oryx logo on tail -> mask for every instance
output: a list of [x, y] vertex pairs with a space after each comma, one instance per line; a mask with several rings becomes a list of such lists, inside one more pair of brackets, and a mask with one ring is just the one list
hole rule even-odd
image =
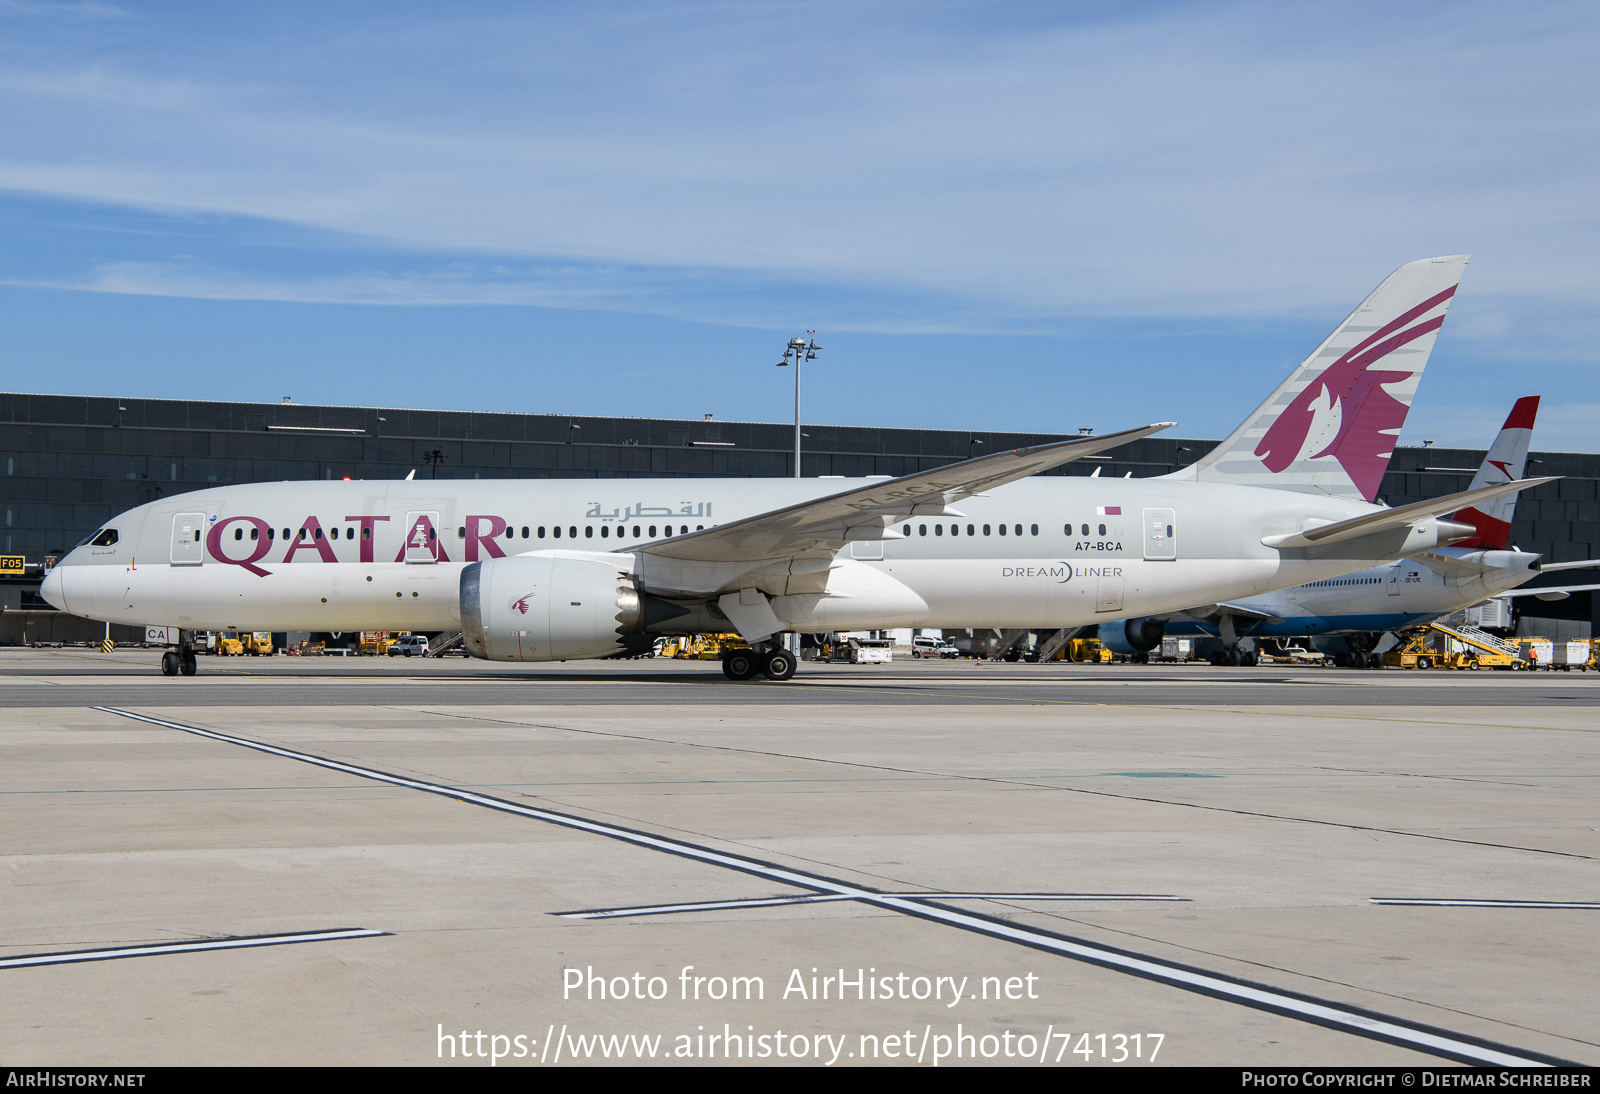
[[1457, 255], [1415, 261], [1394, 270], [1218, 447], [1170, 478], [1230, 483], [1374, 501], [1439, 331], [1469, 258]]
[[[1457, 286], [1451, 286], [1378, 329], [1334, 362], [1300, 392], [1266, 432], [1254, 451], [1270, 471], [1279, 474], [1298, 460], [1334, 456], [1364, 496], [1375, 496], [1409, 407], [1383, 388], [1413, 376], [1412, 368], [1375, 368], [1377, 363], [1412, 342], [1441, 328], [1445, 314], [1422, 318], [1453, 298]], [[1314, 434], [1313, 425], [1323, 426]]]

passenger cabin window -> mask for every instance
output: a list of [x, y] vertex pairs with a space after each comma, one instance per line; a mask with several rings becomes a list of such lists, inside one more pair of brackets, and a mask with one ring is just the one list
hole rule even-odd
[[657, 526], [649, 526], [648, 533], [651, 538], [655, 538], [657, 535]]
[[1099, 524], [1098, 527], [1098, 532], [1099, 536], [1104, 537], [1107, 533], [1107, 529], [1105, 524]]
[[1081, 533], [1084, 537], [1088, 537], [1090, 534], [1090, 526], [1086, 523], [1081, 526]]
[[982, 529], [983, 535], [988, 536], [991, 534], [991, 525], [985, 524]]
[[1035, 536], [1039, 536], [1039, 527], [1036, 523], [1031, 526], [1031, 535]]
[[1002, 524], [998, 526], [999, 535], [1003, 536], [1007, 535], [1007, 525]]

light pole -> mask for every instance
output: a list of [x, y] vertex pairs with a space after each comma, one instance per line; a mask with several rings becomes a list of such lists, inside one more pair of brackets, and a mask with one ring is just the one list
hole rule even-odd
[[[785, 367], [793, 360], [795, 374], [794, 478], [801, 478], [802, 441], [801, 420], [801, 361], [815, 360], [820, 347], [811, 336], [816, 332], [808, 330], [806, 338], [792, 338], [788, 343], [782, 359], [777, 363], [777, 367]], [[798, 632], [790, 632], [787, 645], [797, 664], [800, 656], [800, 636]]]
[[[801, 404], [800, 400], [801, 386], [801, 361], [816, 360], [817, 351], [823, 348], [812, 338], [801, 338], [797, 337], [790, 340], [782, 359], [775, 367], [786, 367], [792, 359], [795, 369], [795, 396], [794, 477], [798, 479], [801, 475]], [[807, 335], [813, 335], [815, 331], [808, 331]]]

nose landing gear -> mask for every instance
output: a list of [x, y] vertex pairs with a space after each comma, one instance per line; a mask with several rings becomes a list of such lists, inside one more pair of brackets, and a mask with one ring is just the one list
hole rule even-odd
[[161, 670], [164, 676], [194, 676], [197, 672], [196, 656], [192, 642], [186, 631], [182, 636], [182, 643], [178, 649], [169, 649], [162, 655]]

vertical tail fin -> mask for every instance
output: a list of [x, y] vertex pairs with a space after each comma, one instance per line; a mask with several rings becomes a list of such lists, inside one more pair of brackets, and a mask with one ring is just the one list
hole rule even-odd
[[1374, 500], [1436, 337], [1470, 256], [1456, 255], [1415, 261], [1398, 268], [1344, 321], [1234, 433], [1194, 465], [1174, 474], [1173, 478], [1225, 482]]
[[[1471, 484], [1471, 488], [1496, 485], [1522, 477], [1529, 449], [1540, 397], [1531, 395], [1517, 401]], [[1455, 512], [1450, 519], [1475, 526], [1479, 534], [1471, 539], [1453, 545], [1457, 547], [1502, 550], [1508, 545], [1510, 528], [1518, 495], [1513, 494]]]

